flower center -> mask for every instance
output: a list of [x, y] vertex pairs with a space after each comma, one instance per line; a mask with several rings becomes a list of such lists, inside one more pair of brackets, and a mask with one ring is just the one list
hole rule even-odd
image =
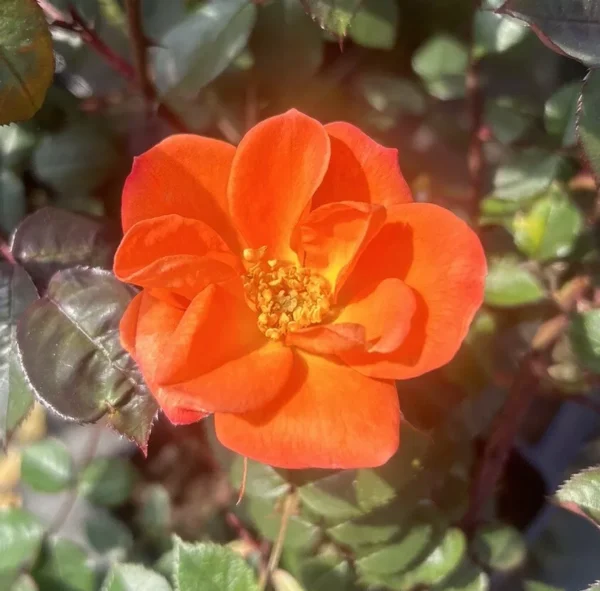
[[330, 310], [331, 289], [327, 280], [310, 269], [296, 266], [288, 262], [277, 260], [261, 261], [262, 252], [248, 249], [244, 253], [244, 258], [249, 262], [255, 263], [244, 277], [243, 281], [247, 299], [258, 314], [258, 326], [267, 338], [274, 340], [282, 339], [285, 334], [323, 321]]

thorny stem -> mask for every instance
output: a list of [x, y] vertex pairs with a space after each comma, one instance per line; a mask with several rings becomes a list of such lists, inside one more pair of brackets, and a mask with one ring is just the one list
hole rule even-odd
[[265, 591], [268, 580], [277, 567], [280, 559], [290, 518], [296, 511], [298, 504], [298, 497], [296, 491], [292, 491], [285, 497], [282, 511], [281, 522], [277, 539], [272, 549], [267, 566], [261, 573], [259, 584], [259, 591]]
[[479, 524], [483, 510], [496, 491], [497, 486], [524, 419], [537, 390], [542, 353], [531, 351], [522, 360], [518, 371], [510, 388], [507, 400], [494, 422], [481, 459], [471, 486], [468, 511], [463, 520], [463, 527], [470, 532]]
[[[74, 6], [70, 6], [68, 14], [64, 14], [46, 0], [36, 0], [50, 21], [50, 26], [67, 30], [76, 33], [117, 72], [127, 81], [137, 84], [150, 106], [156, 98], [156, 93], [147, 74], [147, 67], [146, 44], [142, 29], [139, 0], [128, 0], [128, 26], [132, 44], [135, 61], [135, 67], [117, 53], [94, 32]], [[156, 105], [156, 113], [178, 131], [183, 132], [189, 131], [184, 122], [166, 105], [161, 103]]]
[[[48, 530], [48, 534], [57, 533], [62, 527], [66, 521], [76, 503], [78, 492], [75, 486], [70, 492], [60, 507], [51, 524]], [[103, 424], [99, 422], [93, 425], [79, 466], [80, 471], [86, 468], [94, 458], [103, 432]]]
[[480, 204], [483, 196], [484, 180], [484, 166], [483, 147], [484, 143], [483, 112], [484, 98], [481, 86], [480, 75], [480, 61], [475, 53], [476, 47], [474, 40], [475, 28], [475, 18], [480, 6], [481, 0], [474, 0], [473, 13], [473, 21], [471, 25], [471, 37], [469, 59], [466, 75], [466, 92], [467, 102], [470, 119], [470, 140], [467, 155], [467, 164], [469, 173], [471, 193], [469, 199], [470, 218], [475, 223], [478, 217]]

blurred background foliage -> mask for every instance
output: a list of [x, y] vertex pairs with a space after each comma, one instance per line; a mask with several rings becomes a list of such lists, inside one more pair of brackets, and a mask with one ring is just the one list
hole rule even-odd
[[[598, 591], [600, 575], [600, 292], [599, 287], [600, 67], [600, 4], [593, 0], [113, 0], [0, 0], [0, 301], [0, 588], [12, 591], [246, 590], [303, 591], [397, 590], [402, 591]], [[235, 502], [244, 477], [244, 461], [218, 446], [210, 422], [175, 429], [160, 415], [135, 365], [119, 347], [117, 322], [133, 293], [109, 273], [119, 234], [120, 193], [133, 157], [173, 132], [201, 133], [235, 143], [259, 120], [293, 107], [326, 121], [350, 120], [383, 144], [399, 148], [401, 166], [417, 200], [441, 203], [469, 221], [479, 231], [490, 263], [484, 304], [460, 353], [446, 368], [397, 385], [404, 415], [400, 452], [380, 469], [347, 471], [284, 471], [249, 461], [242, 503]]]

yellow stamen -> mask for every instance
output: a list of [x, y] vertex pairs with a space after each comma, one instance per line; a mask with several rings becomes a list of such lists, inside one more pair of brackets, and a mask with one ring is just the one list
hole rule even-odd
[[249, 262], [256, 262], [244, 277], [244, 286], [247, 299], [258, 314], [257, 322], [259, 328], [268, 339], [279, 340], [288, 333], [324, 321], [328, 315], [331, 305], [331, 287], [326, 279], [309, 269], [277, 260], [259, 261], [264, 254], [264, 249], [256, 249], [246, 255], [244, 250], [244, 258]]

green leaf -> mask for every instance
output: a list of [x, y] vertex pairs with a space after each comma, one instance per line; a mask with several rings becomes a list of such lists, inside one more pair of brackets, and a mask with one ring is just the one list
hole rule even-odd
[[548, 133], [559, 138], [562, 145], [567, 147], [575, 144], [576, 140], [576, 123], [579, 97], [581, 93], [582, 87], [581, 82], [575, 82], [564, 85], [547, 100], [544, 111], [544, 120], [546, 129]]
[[44, 529], [41, 523], [31, 514], [20, 508], [1, 508], [0, 513], [0, 573], [16, 571], [30, 568], [36, 560], [41, 547]]
[[596, 373], [600, 373], [600, 310], [596, 309], [583, 312], [574, 316], [569, 327], [569, 338], [572, 349], [579, 363], [589, 370]]
[[26, 201], [25, 188], [21, 178], [9, 170], [2, 170], [0, 173], [0, 230], [7, 234], [11, 234], [14, 229], [25, 216], [27, 206]]
[[188, 544], [175, 537], [175, 586], [178, 591], [257, 591], [258, 589], [252, 569], [241, 557], [228, 548], [210, 543]]
[[418, 566], [402, 576], [402, 581], [406, 586], [431, 585], [439, 583], [446, 578], [457, 569], [465, 556], [466, 548], [466, 540], [462, 531], [457, 528], [449, 528], [446, 532], [440, 543], [436, 546]]
[[531, 258], [543, 261], [564, 257], [571, 253], [584, 224], [583, 217], [580, 211], [572, 202], [567, 195], [558, 189], [536, 201], [530, 211], [517, 214], [514, 219], [514, 237], [516, 246], [525, 254]]
[[[528, 581], [524, 581], [524, 591], [566, 591], [565, 589], [557, 587], [536, 581], [526, 580]], [[596, 585], [586, 591], [600, 591], [600, 587]]]
[[36, 137], [34, 133], [22, 125], [10, 124], [11, 125], [0, 126], [0, 160], [5, 167], [20, 171], [25, 168], [36, 141]]
[[526, 559], [527, 551], [524, 540], [518, 530], [509, 525], [501, 524], [490, 524], [477, 530], [473, 544], [473, 551], [479, 562], [491, 570], [504, 572], [513, 570], [521, 566]]
[[308, 591], [354, 591], [358, 588], [354, 584], [356, 577], [352, 567], [349, 562], [336, 556], [325, 555], [311, 558], [304, 560], [300, 566], [301, 574], [301, 582]]
[[516, 0], [507, 0], [498, 11], [518, 18], [529, 24], [544, 43], [559, 54], [565, 54], [582, 62], [586, 65], [591, 67], [600, 66], [600, 50], [596, 41], [596, 36], [600, 21], [600, 17], [595, 2], [573, 2], [573, 0]]
[[274, 591], [306, 591], [292, 575], [286, 571], [277, 568], [272, 574], [271, 581]]
[[487, 276], [485, 290], [485, 302], [491, 306], [506, 307], [520, 306], [540, 302], [546, 297], [544, 289], [541, 283], [534, 275], [515, 260], [509, 258], [492, 261]]
[[475, 20], [475, 56], [480, 58], [487, 54], [494, 53], [500, 53], [506, 51], [524, 39], [529, 30], [518, 20], [510, 17], [497, 14], [488, 10], [481, 10], [476, 13]]
[[70, 453], [62, 442], [52, 439], [47, 439], [28, 445], [22, 453], [21, 474], [23, 481], [35, 490], [48, 493], [56, 493], [68, 488], [73, 483], [75, 468]]
[[303, 84], [318, 71], [322, 64], [324, 55], [324, 43], [321, 32], [311, 21], [298, 0], [279, 0], [259, 7], [258, 17], [251, 40], [250, 45], [255, 62], [255, 73], [265, 85], [274, 91], [296, 87]]
[[64, 418], [84, 422], [93, 422], [136, 397], [148, 395], [147, 388], [133, 359], [125, 352], [120, 343], [119, 330], [120, 319], [132, 296], [132, 290], [107, 271], [96, 269], [74, 268], [57, 273], [50, 282], [45, 296], [30, 306], [19, 322], [17, 333], [20, 357], [29, 381], [39, 399]]
[[166, 579], [161, 575], [138, 564], [114, 564], [104, 582], [101, 591], [140, 591], [144, 590], [153, 591], [171, 591], [171, 587]]
[[396, 0], [363, 0], [351, 23], [349, 30], [349, 35], [352, 40], [363, 47], [374, 49], [391, 50], [395, 46], [397, 33], [399, 12]]
[[[256, 496], [263, 499], [275, 499], [284, 495], [290, 490], [290, 485], [273, 467], [251, 460], [247, 460], [247, 473], [245, 493], [249, 496]], [[241, 488], [244, 468], [244, 459], [237, 454], [231, 465], [230, 471], [232, 484], [236, 489]]]
[[201, 5], [195, 12], [187, 16], [161, 38], [151, 57], [157, 88], [162, 97], [171, 92], [179, 95], [194, 96], [225, 69], [246, 45], [256, 19], [256, 6], [246, 0], [210, 0]]
[[600, 109], [599, 105], [600, 97], [600, 75], [595, 71], [591, 70], [586, 77], [581, 96], [581, 101], [577, 119], [577, 127], [580, 141], [587, 159], [597, 180], [600, 179]]
[[96, 587], [95, 573], [88, 563], [87, 554], [76, 544], [66, 539], [55, 539], [45, 544], [41, 556], [41, 560], [36, 566], [33, 574], [41, 589], [46, 591], [95, 591]]
[[38, 293], [33, 283], [23, 268], [18, 265], [13, 265], [1, 260], [0, 265], [0, 445], [5, 446], [18, 426], [31, 410], [34, 400], [33, 393], [26, 382], [22, 368], [18, 358], [16, 339], [16, 328], [17, 322], [28, 306], [38, 299]]
[[144, 535], [153, 540], [157, 540], [170, 533], [172, 525], [171, 506], [171, 499], [167, 490], [161, 484], [155, 484], [145, 488], [141, 506], [138, 516], [138, 523]]
[[57, 271], [78, 265], [90, 266], [111, 269], [118, 240], [118, 234], [114, 229], [97, 219], [49, 207], [37, 211], [25, 219], [18, 228], [13, 238], [12, 253], [16, 260], [20, 262], [38, 285], [45, 287], [48, 281]]
[[530, 125], [532, 121], [532, 116], [519, 110], [519, 106], [511, 99], [501, 98], [503, 99], [488, 100], [485, 104], [484, 120], [490, 128], [495, 138], [500, 142], [504, 144], [509, 144], [520, 138]]
[[573, 503], [582, 509], [596, 524], [600, 526], [600, 468], [599, 466], [582, 471], [576, 474], [560, 486], [556, 494], [557, 499], [562, 503]]
[[86, 194], [92, 192], [108, 179], [119, 162], [119, 155], [113, 142], [99, 126], [85, 123], [74, 123], [56, 133], [43, 136], [34, 150], [32, 164], [35, 175], [63, 195]]
[[43, 12], [35, 0], [3, 0], [0, 18], [0, 103], [2, 107], [0, 111], [0, 125], [30, 119], [41, 106], [54, 75], [54, 62], [51, 38]]
[[464, 96], [465, 92], [466, 69], [468, 64], [468, 51], [462, 43], [453, 38], [446, 35], [438, 35], [430, 39], [415, 52], [412, 61], [412, 66], [414, 70], [422, 79], [430, 94], [439, 99], [444, 100], [456, 99]]
[[101, 555], [107, 555], [113, 561], [125, 560], [134, 543], [133, 535], [127, 526], [106, 511], [98, 510], [85, 522], [85, 529], [87, 538], [91, 546]]
[[132, 465], [128, 460], [119, 458], [96, 458], [81, 472], [78, 487], [80, 493], [91, 502], [98, 505], [109, 507], [115, 507], [123, 504], [131, 495], [136, 478], [136, 473]]
[[488, 591], [490, 587], [489, 576], [477, 566], [472, 563], [469, 559], [465, 559], [461, 565], [444, 581], [432, 588], [432, 591]]
[[504, 164], [498, 168], [494, 177], [494, 197], [501, 199], [517, 201], [528, 198], [545, 192], [556, 177], [561, 160], [560, 156], [537, 148], [529, 148], [512, 154]]
[[306, 11], [319, 26], [339, 39], [343, 39], [347, 34], [352, 21], [363, 0], [301, 0]]
[[366, 73], [358, 78], [357, 83], [358, 90], [364, 97], [370, 106], [377, 111], [395, 116], [405, 113], [409, 115], [419, 116], [424, 114], [426, 109], [425, 97], [417, 84], [409, 80], [389, 75], [376, 73]]

